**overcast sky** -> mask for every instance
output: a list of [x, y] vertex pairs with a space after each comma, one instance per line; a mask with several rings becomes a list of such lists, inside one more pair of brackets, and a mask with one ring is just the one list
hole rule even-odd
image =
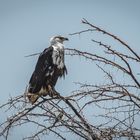
[[[61, 35], [65, 36], [69, 38], [69, 42], [65, 42], [65, 46], [71, 48], [77, 48], [83, 50], [90, 50], [91, 43], [86, 44], [89, 36], [84, 35], [78, 36], [70, 36], [67, 34], [82, 30], [87, 29], [87, 26], [81, 24], [81, 19], [85, 18], [96, 25], [101, 27], [112, 33], [117, 35], [125, 41], [136, 50], [140, 52], [140, 0], [72, 0], [7, 0], [0, 0], [0, 68], [0, 79], [1, 95], [0, 102], [2, 103], [8, 99], [9, 95], [14, 96], [19, 95], [23, 93], [33, 71], [37, 60], [37, 56], [27, 58], [23, 56], [42, 51], [49, 46], [49, 38], [55, 35]], [[63, 95], [68, 94], [72, 91], [79, 87], [73, 83], [79, 81], [86, 82], [90, 81], [96, 83], [99, 78], [95, 76], [99, 72], [93, 67], [89, 67], [89, 64], [84, 63], [78, 58], [72, 58], [66, 55], [66, 63], [68, 71], [68, 75], [65, 80], [59, 80], [56, 87]], [[88, 70], [90, 69], [94, 73], [93, 78]], [[93, 47], [90, 51], [94, 51]], [[21, 138], [16, 138], [19, 140]]]

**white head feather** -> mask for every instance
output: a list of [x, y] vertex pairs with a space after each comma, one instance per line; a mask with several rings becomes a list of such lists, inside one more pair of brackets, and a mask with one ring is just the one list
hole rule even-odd
[[57, 43], [59, 43], [63, 44], [64, 41], [68, 41], [68, 38], [58, 35], [58, 36], [51, 37], [50, 40], [51, 45], [53, 45]]

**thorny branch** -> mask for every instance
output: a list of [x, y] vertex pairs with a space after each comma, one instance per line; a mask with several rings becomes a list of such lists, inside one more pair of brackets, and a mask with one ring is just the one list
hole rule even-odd
[[[0, 106], [0, 109], [5, 110], [11, 114], [7, 119], [0, 124], [0, 136], [8, 140], [11, 128], [17, 128], [23, 126], [30, 125], [34, 126], [33, 132], [27, 135], [22, 139], [35, 140], [40, 140], [42, 135], [46, 137], [51, 133], [63, 140], [69, 139], [67, 136], [67, 134], [77, 135], [76, 136], [82, 139], [89, 140], [109, 140], [125, 138], [132, 140], [140, 140], [140, 127], [137, 125], [138, 119], [136, 119], [140, 117], [140, 88], [139, 75], [135, 71], [134, 66], [139, 67], [140, 62], [140, 58], [137, 52], [133, 50], [133, 48], [123, 41], [118, 37], [92, 24], [83, 18], [82, 23], [88, 25], [89, 29], [77, 32], [70, 34], [71, 35], [77, 35], [82, 34], [86, 32], [100, 32], [112, 38], [117, 41], [131, 53], [129, 54], [116, 49], [115, 47], [102, 42], [91, 38], [92, 43], [99, 45], [105, 55], [101, 55], [96, 52], [89, 52], [81, 50], [69, 48], [65, 49], [67, 55], [74, 56], [80, 56], [88, 61], [90, 60], [105, 76], [107, 82], [98, 85], [93, 82], [89, 84], [85, 83], [76, 83], [80, 86], [79, 90], [72, 92], [72, 94], [65, 97], [58, 95], [55, 97], [41, 97], [39, 101], [34, 105], [30, 105], [23, 95], [16, 97], [10, 98], [8, 102]], [[33, 56], [41, 53], [37, 53], [28, 56]], [[116, 74], [116, 70], [120, 74], [118, 75]], [[120, 78], [121, 79], [126, 82], [121, 82]], [[88, 109], [90, 112], [86, 113]], [[15, 114], [11, 113], [13, 110]], [[112, 58], [115, 57], [115, 60]]]
[[138, 54], [125, 42], [121, 40], [121, 39], [114, 35], [96, 26], [92, 24], [85, 19], [83, 19], [82, 22], [84, 24], [86, 24], [90, 26], [94, 29], [95, 29], [99, 32], [103, 32], [102, 33], [107, 35], [111, 37], [119, 42], [125, 47], [133, 53], [131, 54], [134, 54], [140, 61], [140, 58]]

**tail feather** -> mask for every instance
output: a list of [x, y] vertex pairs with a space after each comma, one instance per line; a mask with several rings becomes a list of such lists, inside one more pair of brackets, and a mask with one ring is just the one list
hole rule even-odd
[[25, 91], [26, 95], [26, 96], [31, 104], [33, 105], [38, 99], [38, 98], [42, 96], [45, 96], [50, 95], [48, 96], [53, 97], [59, 95], [59, 93], [53, 88], [55, 87], [52, 88], [49, 84], [48, 87], [44, 89], [45, 88], [41, 88], [41, 90], [37, 93], [33, 93], [29, 92], [28, 88], [26, 88], [26, 93]]
[[27, 95], [29, 102], [31, 102], [32, 105], [38, 100], [39, 96], [40, 95], [28, 93]]

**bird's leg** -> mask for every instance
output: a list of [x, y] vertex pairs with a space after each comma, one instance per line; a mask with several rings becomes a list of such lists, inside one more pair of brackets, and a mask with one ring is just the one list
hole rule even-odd
[[49, 96], [53, 97], [53, 93], [52, 88], [49, 84], [48, 86], [48, 90]]
[[49, 94], [51, 97], [59, 95], [59, 94], [54, 88], [49, 85], [48, 84], [48, 88]]

